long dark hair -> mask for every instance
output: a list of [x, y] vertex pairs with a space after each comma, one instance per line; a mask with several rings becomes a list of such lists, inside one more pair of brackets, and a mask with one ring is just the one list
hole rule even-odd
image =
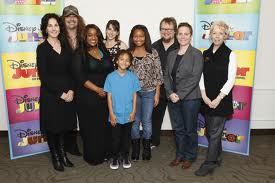
[[145, 36], [145, 50], [150, 53], [152, 53], [152, 47], [150, 35], [147, 28], [145, 27], [147, 26], [141, 25], [136, 25], [132, 28], [129, 38], [129, 49], [130, 51], [134, 51], [136, 47], [136, 46], [133, 40], [133, 35], [135, 31], [136, 30], [140, 30], [144, 32]]
[[[77, 36], [76, 36], [79, 48], [80, 47], [84, 46], [82, 44], [84, 43], [82, 43], [84, 39], [84, 35], [85, 23], [84, 19], [80, 16], [78, 16], [74, 15], [76, 16], [78, 20], [77, 29]], [[68, 38], [69, 37], [68, 34], [66, 27], [65, 20], [65, 16], [60, 17], [62, 18], [62, 22], [64, 23], [64, 28], [65, 28], [64, 32], [65, 38]]]

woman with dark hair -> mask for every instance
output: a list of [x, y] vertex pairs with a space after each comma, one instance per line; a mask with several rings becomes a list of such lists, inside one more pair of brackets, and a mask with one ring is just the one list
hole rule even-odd
[[163, 77], [162, 73], [160, 60], [158, 54], [156, 50], [152, 48], [150, 35], [147, 29], [144, 25], [137, 25], [132, 28], [129, 38], [129, 42], [130, 50], [134, 58], [133, 59], [132, 66], [129, 68], [138, 76], [141, 86], [141, 90], [137, 92], [137, 109], [136, 116], [134, 124], [133, 122], [131, 137], [132, 135], [132, 160], [139, 160], [140, 148], [140, 124], [142, 124], [143, 130], [143, 152], [142, 156], [143, 160], [151, 160], [151, 152], [150, 143], [152, 132], [152, 113], [154, 106], [158, 105], [160, 93], [160, 86], [163, 82]]
[[78, 88], [76, 92], [76, 100], [80, 131], [83, 142], [83, 157], [85, 161], [92, 165], [97, 165], [103, 162], [107, 155], [106, 148], [107, 150], [106, 144], [108, 144], [110, 135], [107, 131], [108, 111], [106, 93], [103, 89], [105, 80], [108, 74], [114, 70], [111, 58], [107, 54], [103, 42], [103, 37], [99, 27], [93, 24], [90, 24], [85, 27], [84, 34], [84, 49], [77, 50], [73, 60], [73, 72]]
[[72, 102], [74, 94], [73, 87], [73, 80], [71, 76], [71, 51], [61, 42], [59, 38], [62, 33], [62, 22], [59, 16], [50, 12], [49, 14], [44, 15], [41, 21], [41, 30], [45, 41], [38, 46], [36, 51], [37, 55], [37, 67], [41, 83], [40, 94], [40, 126], [42, 133], [46, 134], [54, 168], [58, 171], [64, 171], [64, 166], [71, 167], [74, 165], [68, 159], [64, 150], [64, 142], [63, 138], [65, 133], [75, 128], [76, 128], [76, 115], [74, 110], [74, 106]]
[[[120, 25], [118, 21], [116, 20], [109, 20], [106, 26], [106, 38], [104, 41], [105, 46], [108, 52], [113, 59], [113, 63], [114, 61], [114, 59], [118, 51], [122, 49], [126, 49], [128, 48], [126, 44], [122, 41], [119, 39], [120, 31]], [[115, 66], [115, 63], [114, 64]]]
[[203, 64], [203, 60], [202, 53], [191, 45], [192, 35], [193, 31], [191, 25], [185, 22], [178, 25], [177, 34], [176, 36], [179, 44], [179, 49], [170, 52], [167, 58], [167, 64], [164, 76], [164, 82], [167, 98], [168, 96], [168, 105], [172, 126], [175, 131], [176, 153], [176, 157], [170, 164], [170, 166], [179, 166], [182, 162], [182, 168], [186, 169], [190, 167], [197, 157], [198, 140], [197, 129], [197, 122], [201, 101], [201, 95], [199, 85], [200, 78], [202, 74]]

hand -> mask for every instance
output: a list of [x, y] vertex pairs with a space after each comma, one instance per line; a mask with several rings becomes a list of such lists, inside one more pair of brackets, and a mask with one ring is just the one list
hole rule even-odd
[[156, 107], [159, 103], [159, 95], [156, 94], [154, 97], [154, 107]]
[[67, 93], [67, 98], [65, 100], [66, 102], [70, 102], [73, 101], [74, 96], [74, 92], [71, 90], [70, 89]]
[[215, 109], [220, 103], [221, 102], [221, 98], [218, 97], [212, 101], [210, 105], [212, 107], [209, 107]]
[[106, 97], [106, 93], [103, 89], [103, 88], [98, 87], [96, 91], [99, 96], [103, 98], [104, 97]]
[[178, 96], [176, 93], [172, 93], [169, 97], [172, 102], [175, 103], [179, 101], [179, 97]]
[[135, 121], [135, 113], [133, 112], [131, 114], [130, 112], [129, 118], [130, 123], [131, 122]]
[[206, 95], [202, 95], [202, 98], [205, 104], [207, 104], [209, 106], [210, 103], [211, 105], [211, 101]]
[[115, 114], [111, 113], [113, 114], [110, 114], [110, 121], [112, 126], [116, 126], [117, 120]]

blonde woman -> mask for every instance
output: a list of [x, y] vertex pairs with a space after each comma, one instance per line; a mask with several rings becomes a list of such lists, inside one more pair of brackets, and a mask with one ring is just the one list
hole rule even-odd
[[226, 119], [233, 114], [232, 93], [232, 89], [234, 85], [237, 68], [237, 64], [236, 57], [232, 50], [225, 45], [225, 40], [227, 39], [229, 31], [229, 26], [225, 22], [221, 21], [217, 21], [212, 24], [210, 31], [210, 36], [212, 43], [209, 49], [208, 49], [203, 52], [204, 62], [204, 67], [203, 74], [200, 81], [200, 88], [202, 96], [204, 102], [203, 111], [207, 130], [208, 148], [206, 159], [202, 164], [200, 168], [195, 172], [195, 175], [200, 176], [204, 176], [208, 174], [213, 172], [216, 167], [220, 166], [221, 162], [221, 156], [222, 148], [221, 139], [224, 126]]

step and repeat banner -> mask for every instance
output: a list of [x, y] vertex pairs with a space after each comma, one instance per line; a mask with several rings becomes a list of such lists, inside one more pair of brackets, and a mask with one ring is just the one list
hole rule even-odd
[[[260, 6], [260, 0], [197, 0], [195, 6], [195, 22], [194, 45], [201, 50], [205, 50], [211, 45], [211, 41], [209, 40], [210, 26], [214, 21], [223, 20], [229, 25], [230, 29], [229, 37], [226, 41], [227, 46], [233, 50], [237, 57], [238, 66], [236, 79], [234, 88], [233, 89], [233, 101], [234, 113], [231, 120], [226, 121], [222, 137], [223, 149], [226, 151], [247, 155], [249, 154], [250, 128], [250, 118], [252, 94], [254, 75], [254, 71], [256, 52], [258, 33]], [[207, 146], [208, 142], [205, 136], [205, 125], [203, 117], [200, 114], [198, 126], [199, 142], [201, 146]]]
[[42, 39], [42, 35], [40, 28], [41, 17], [45, 14], [50, 12], [60, 14], [64, 4], [63, 0], [0, 0], [0, 59], [3, 78], [6, 106], [8, 113], [8, 123], [10, 154], [10, 158], [13, 159], [43, 152], [48, 151], [47, 138], [41, 134], [39, 124], [39, 90], [40, 82], [38, 76], [36, 64], [36, 49], [38, 42]]

